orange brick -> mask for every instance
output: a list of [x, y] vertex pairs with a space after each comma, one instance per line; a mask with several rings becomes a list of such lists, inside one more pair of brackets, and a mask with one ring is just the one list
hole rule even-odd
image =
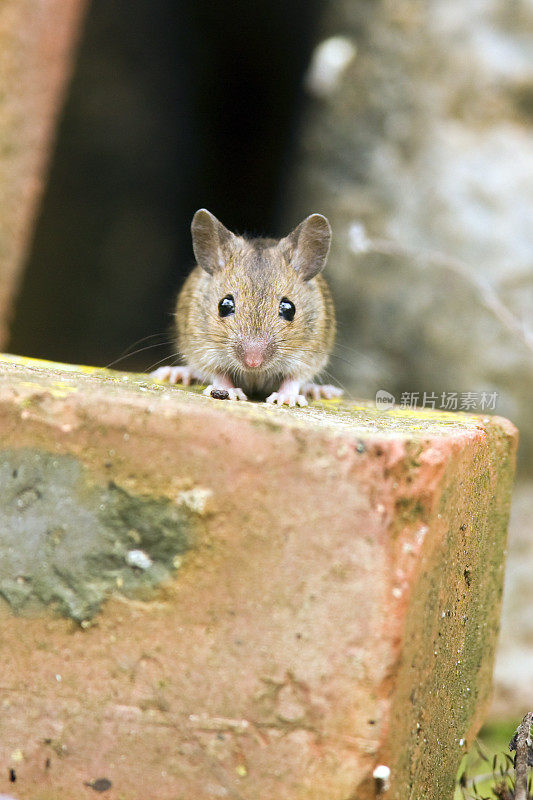
[[[374, 768], [382, 763], [391, 769], [390, 799], [450, 798], [458, 761], [481, 724], [489, 696], [503, 581], [505, 541], [517, 435], [505, 419], [422, 411], [379, 411], [371, 404], [328, 401], [299, 410], [214, 400], [194, 391], [160, 385], [138, 376], [5, 357], [0, 370], [0, 554], [0, 591], [6, 600], [2, 623], [2, 690], [8, 704], [1, 717], [0, 758], [5, 765], [21, 749], [16, 795], [22, 800], [82, 796], [83, 782], [105, 777], [113, 783], [109, 797], [198, 800], [221, 797], [251, 800], [361, 800], [375, 796]], [[8, 791], [7, 778], [0, 776], [0, 791]]]

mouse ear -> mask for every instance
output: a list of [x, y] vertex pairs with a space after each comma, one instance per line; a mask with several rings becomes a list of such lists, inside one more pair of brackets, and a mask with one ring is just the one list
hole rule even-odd
[[193, 249], [197, 263], [207, 272], [212, 274], [225, 265], [224, 248], [235, 236], [212, 214], [206, 209], [199, 209], [194, 215], [191, 225], [191, 229]]
[[280, 241], [279, 245], [294, 268], [302, 277], [304, 281], [310, 280], [324, 269], [329, 251], [331, 236], [331, 228], [327, 218], [320, 214], [315, 213], [309, 216], [298, 225], [291, 234]]

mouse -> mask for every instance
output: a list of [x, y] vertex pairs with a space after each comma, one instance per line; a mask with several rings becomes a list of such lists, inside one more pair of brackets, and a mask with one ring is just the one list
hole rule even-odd
[[244, 401], [253, 397], [276, 405], [306, 406], [309, 399], [331, 398], [343, 394], [338, 387], [312, 382], [327, 363], [335, 340], [336, 322], [332, 297], [323, 274], [329, 252], [332, 232], [327, 217], [317, 213], [311, 214], [282, 239], [254, 238], [233, 234], [208, 209], [202, 208], [195, 212], [191, 226], [192, 242], [196, 264], [178, 296], [175, 314], [178, 350], [185, 364], [161, 367], [149, 374], [156, 380], [189, 385], [195, 382], [208, 385], [203, 393], [214, 398]]

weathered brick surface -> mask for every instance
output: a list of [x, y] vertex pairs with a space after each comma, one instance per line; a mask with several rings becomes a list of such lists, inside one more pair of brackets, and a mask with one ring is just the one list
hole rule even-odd
[[31, 235], [32, 224], [42, 189], [48, 159], [53, 142], [56, 119], [72, 63], [73, 45], [87, 0], [3, 0], [0, 4], [0, 298], [0, 346], [6, 344], [10, 311]]
[[[517, 432], [507, 420], [419, 411], [378, 412], [373, 406], [325, 402], [297, 410], [211, 400], [195, 391], [157, 385], [142, 377], [6, 358], [0, 370], [0, 531], [0, 562], [11, 564], [12, 575], [0, 570], [0, 590], [5, 600], [2, 618], [2, 691], [6, 700], [0, 724], [0, 763], [6, 763], [19, 750], [17, 793], [21, 800], [82, 796], [83, 782], [105, 775], [114, 783], [108, 797], [198, 800], [221, 797], [255, 800], [363, 800], [374, 796], [373, 767], [385, 762], [392, 770], [390, 799], [433, 800], [451, 797], [454, 772], [486, 709], [499, 617], [508, 508]], [[140, 550], [152, 561], [146, 570], [131, 564], [132, 550]], [[81, 625], [49, 613], [52, 607], [81, 621]]]

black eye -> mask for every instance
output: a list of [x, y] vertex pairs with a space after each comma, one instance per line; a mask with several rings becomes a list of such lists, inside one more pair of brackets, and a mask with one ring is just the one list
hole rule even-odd
[[292, 321], [295, 315], [296, 310], [294, 304], [285, 297], [280, 301], [279, 310], [279, 315], [288, 321]]
[[220, 300], [218, 305], [219, 317], [225, 317], [231, 314], [235, 313], [235, 302], [233, 297], [230, 293]]

